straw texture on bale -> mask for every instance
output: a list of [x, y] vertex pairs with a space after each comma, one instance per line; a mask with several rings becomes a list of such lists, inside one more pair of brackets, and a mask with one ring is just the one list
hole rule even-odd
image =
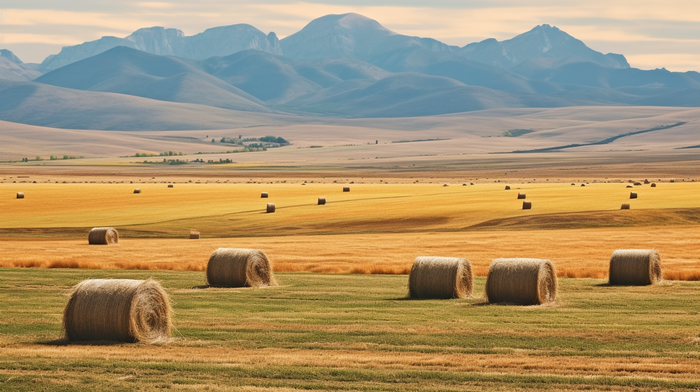
[[276, 286], [276, 282], [272, 273], [272, 267], [266, 255], [261, 250], [225, 248], [218, 248], [211, 256], [209, 260], [206, 272], [207, 282], [210, 286], [221, 287], [253, 287]]
[[268, 198], [268, 192], [262, 192], [261, 194], [261, 198]]
[[119, 240], [119, 236], [117, 230], [111, 227], [98, 227], [92, 229], [89, 234], [88, 239], [90, 245], [102, 245], [117, 244]]
[[136, 194], [137, 194], [141, 193], [141, 189], [137, 188], [138, 189], [134, 189], [133, 193]]
[[348, 187], [343, 187], [343, 192], [350, 192], [350, 188]]
[[64, 311], [63, 325], [67, 339], [73, 341], [91, 341], [106, 340], [111, 341], [152, 343], [165, 341], [170, 337], [171, 321], [171, 307], [169, 297], [158, 282], [151, 279], [145, 280], [117, 279], [88, 279], [74, 286], [72, 293]]
[[462, 298], [468, 297], [472, 294], [473, 286], [473, 276], [470, 262], [466, 259], [462, 258], [440, 257], [416, 257], [409, 276], [409, 294], [411, 298], [422, 299], [435, 298], [439, 299]]
[[18, 199], [23, 199], [25, 196], [23, 192], [17, 192], [16, 197]]
[[267, 203], [266, 213], [274, 213], [276, 209], [275, 204], [273, 203]]
[[529, 201], [523, 201], [522, 209], [524, 210], [528, 210], [532, 208], [532, 203]]
[[510, 259], [495, 259], [490, 266], [486, 283], [486, 294], [490, 303], [512, 303], [526, 305], [534, 305], [547, 303], [555, 301], [557, 292], [557, 280], [554, 266], [549, 260], [539, 259], [514, 258]]
[[629, 210], [630, 208], [630, 204], [628, 203], [626, 203], [621, 205], [621, 209], [625, 210]]
[[630, 199], [637, 199], [638, 197], [637, 193], [635, 192], [630, 192]]
[[505, 190], [510, 190], [511, 189], [510, 186], [506, 185], [505, 188]]
[[326, 203], [326, 198], [324, 197], [319, 197], [318, 200], [318, 205], [325, 205]]
[[655, 250], [629, 249], [614, 251], [610, 259], [609, 276], [609, 285], [647, 285], [654, 284], [662, 280], [662, 274], [659, 253]]
[[518, 193], [517, 198], [518, 199], [526, 199], [526, 194], [524, 193]]
[[197, 230], [191, 230], [190, 232], [189, 239], [200, 239], [200, 232]]

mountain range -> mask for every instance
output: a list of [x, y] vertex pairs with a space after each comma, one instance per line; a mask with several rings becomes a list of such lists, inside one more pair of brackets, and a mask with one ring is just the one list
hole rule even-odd
[[[355, 117], [411, 117], [498, 108], [575, 106], [588, 105], [700, 106], [700, 74], [696, 72], [676, 73], [661, 69], [647, 71], [631, 68], [623, 55], [599, 53], [555, 26], [542, 25], [506, 41], [490, 39], [460, 47], [447, 45], [436, 40], [402, 35], [387, 29], [376, 21], [357, 14], [328, 15], [312, 21], [300, 31], [281, 40], [273, 33], [266, 34], [249, 25], [242, 24], [213, 28], [188, 38], [180, 30], [157, 27], [140, 29], [125, 38], [109, 37], [64, 48], [37, 65], [26, 64], [7, 50], [0, 51], [0, 120], [58, 127], [105, 129], [186, 129], [157, 115], [117, 121], [130, 113], [147, 113], [141, 107], [169, 113], [175, 110], [190, 113], [215, 113], [217, 118], [228, 111], [233, 117], [238, 112], [287, 113], [310, 116]], [[189, 126], [197, 121], [184, 121]]]

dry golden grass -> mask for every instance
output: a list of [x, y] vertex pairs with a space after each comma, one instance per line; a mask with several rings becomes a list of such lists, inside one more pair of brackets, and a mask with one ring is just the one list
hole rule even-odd
[[610, 257], [615, 248], [654, 248], [660, 252], [665, 279], [700, 280], [700, 240], [697, 226], [672, 226], [665, 227], [578, 229], [572, 230], [488, 231], [292, 236], [270, 237], [212, 238], [191, 241], [187, 239], [122, 239], [118, 245], [107, 247], [88, 246], [87, 240], [22, 239], [0, 238], [0, 266], [11, 267], [174, 270], [203, 271], [213, 250], [222, 247], [235, 247], [261, 249], [268, 255], [276, 272], [356, 273], [365, 274], [408, 274], [414, 259], [418, 256], [466, 257], [470, 260], [475, 276], [486, 276], [491, 261], [496, 258], [525, 257], [551, 259], [557, 268], [559, 277], [589, 277], [602, 279], [607, 277]]

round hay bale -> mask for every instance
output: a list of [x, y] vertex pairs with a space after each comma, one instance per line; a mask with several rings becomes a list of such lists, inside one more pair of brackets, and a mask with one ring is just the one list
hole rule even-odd
[[624, 210], [629, 210], [630, 208], [630, 204], [626, 203], [625, 203], [621, 205], [621, 209]]
[[343, 187], [343, 192], [350, 192], [350, 187]]
[[326, 203], [326, 198], [324, 197], [319, 197], [318, 200], [318, 205], [325, 205]]
[[510, 190], [511, 189], [509, 185], [506, 185], [505, 188], [505, 190]]
[[207, 283], [211, 286], [220, 287], [253, 287], [276, 286], [277, 284], [272, 273], [272, 268], [269, 261], [264, 253], [259, 250], [246, 249], [218, 248], [211, 256], [209, 260], [206, 272]]
[[630, 192], [630, 199], [636, 199], [638, 198], [638, 194], [635, 192]]
[[145, 280], [117, 279], [88, 279], [74, 286], [69, 300], [64, 311], [63, 325], [67, 339], [71, 341], [91, 341], [106, 340], [110, 341], [151, 343], [165, 341], [170, 337], [171, 321], [171, 309], [169, 297], [158, 282], [151, 279]]
[[102, 245], [117, 244], [119, 241], [119, 236], [117, 230], [111, 227], [96, 227], [91, 230], [88, 236], [89, 244], [92, 245]]
[[268, 198], [268, 192], [262, 192], [261, 194], [261, 198]]
[[651, 182], [647, 179], [646, 178], [643, 182], [645, 183], [643, 184], [648, 184]]
[[190, 232], [189, 239], [200, 239], [200, 232], [197, 230], [191, 230]]
[[531, 201], [523, 201], [522, 208], [524, 210], [528, 210], [532, 208], [532, 204]]
[[659, 253], [655, 250], [631, 249], [615, 250], [610, 258], [609, 277], [609, 285], [648, 285], [657, 283], [662, 280], [662, 273]]
[[652, 183], [650, 186], [650, 187], [655, 188], [657, 186], [656, 183]]
[[174, 185], [172, 184], [168, 184], [168, 186], [166, 187], [170, 188], [174, 188]]
[[581, 184], [581, 187], [585, 187], [587, 185], [585, 184]]
[[636, 186], [640, 186], [643, 185], [639, 182], [634, 182], [633, 185]]
[[274, 213], [276, 209], [275, 204], [273, 203], [267, 203], [266, 213]]
[[575, 186], [576, 184], [575, 183], [571, 183], [571, 186]]
[[464, 298], [471, 295], [473, 288], [473, 277], [470, 262], [466, 259], [462, 258], [440, 257], [416, 257], [409, 276], [409, 294], [411, 298], [422, 299], [434, 298], [439, 299]]
[[554, 266], [549, 260], [521, 258], [503, 259], [494, 259], [490, 266], [486, 283], [486, 294], [490, 303], [510, 303], [526, 305], [536, 305], [555, 301], [557, 292], [557, 279]]
[[631, 185], [627, 185], [626, 188], [633, 188], [633, 186]]
[[139, 188], [135, 189], [134, 189], [133, 193], [135, 194], [139, 194], [141, 193], [141, 189]]
[[517, 198], [518, 199], [526, 199], [526, 194], [524, 193], [518, 193]]
[[18, 199], [24, 199], [25, 197], [24, 193], [22, 192], [17, 192], [16, 197]]

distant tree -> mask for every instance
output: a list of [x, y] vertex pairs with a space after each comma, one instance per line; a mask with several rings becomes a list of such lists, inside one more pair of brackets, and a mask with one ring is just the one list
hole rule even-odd
[[212, 138], [212, 143], [215, 143], [216, 142], [214, 138]]

